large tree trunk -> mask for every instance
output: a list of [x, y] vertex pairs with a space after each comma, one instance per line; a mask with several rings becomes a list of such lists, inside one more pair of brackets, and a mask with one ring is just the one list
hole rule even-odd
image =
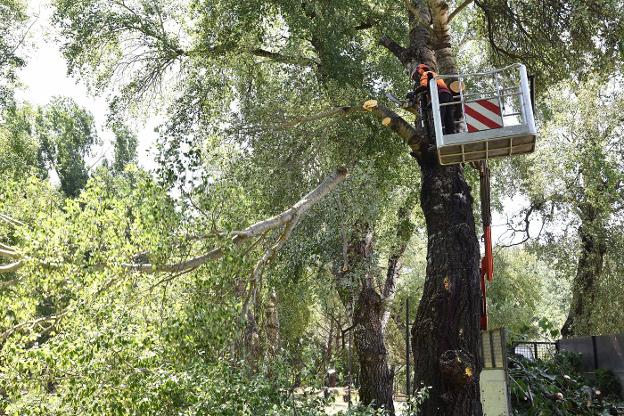
[[354, 227], [353, 233], [345, 243], [342, 265], [334, 264], [334, 274], [340, 298], [348, 312], [353, 306], [353, 323], [352, 330], [354, 334], [355, 346], [361, 372], [359, 394], [361, 403], [365, 405], [371, 405], [375, 408], [383, 408], [394, 414], [392, 391], [393, 383], [393, 375], [388, 366], [382, 322], [384, 310], [382, 296], [373, 289], [373, 277], [371, 270], [373, 260], [373, 233], [367, 225]]
[[[412, 331], [412, 343], [415, 363], [414, 388], [429, 387], [429, 397], [423, 405], [422, 413], [428, 416], [442, 415], [471, 416], [482, 416], [479, 386], [479, 375], [482, 368], [480, 353], [480, 320], [479, 247], [472, 210], [472, 198], [460, 165], [444, 167], [439, 165], [435, 145], [435, 137], [426, 135], [417, 121], [416, 126], [421, 131], [420, 152], [414, 152], [421, 169], [421, 206], [426, 220], [428, 237], [427, 269], [423, 295]], [[446, 22], [448, 9], [438, 0], [409, 0], [412, 26], [409, 46], [396, 55], [409, 71], [422, 61], [436, 69], [436, 55], [440, 55], [443, 72], [455, 72], [454, 62], [449, 52], [448, 26]]]
[[[356, 350], [360, 366], [360, 401], [366, 405], [371, 405], [376, 408], [382, 408], [394, 415], [393, 394], [393, 382], [394, 374], [388, 365], [388, 353], [384, 343], [385, 329], [390, 313], [388, 306], [394, 298], [401, 267], [401, 260], [414, 229], [410, 216], [411, 212], [412, 196], [408, 196], [405, 204], [398, 209], [397, 216], [396, 236], [390, 250], [385, 279], [380, 293], [374, 289], [376, 273], [374, 273], [373, 234], [367, 227], [355, 227], [355, 234], [346, 242], [343, 252], [343, 266], [339, 269], [335, 268], [334, 272], [342, 301], [349, 311], [351, 303], [355, 302], [353, 313], [353, 328]], [[359, 294], [354, 300], [356, 287]]]
[[416, 388], [422, 385], [430, 387], [430, 397], [424, 404], [423, 415], [448, 415], [465, 416], [482, 415], [478, 379], [482, 366], [479, 350], [480, 334], [479, 248], [471, 206], [472, 200], [469, 187], [463, 176], [463, 168], [459, 166], [440, 167], [433, 151], [429, 157], [424, 157], [420, 164], [422, 173], [421, 205], [426, 219], [428, 238], [427, 270], [423, 295], [412, 331], [412, 340], [415, 369], [414, 379]]
[[581, 252], [579, 257], [576, 275], [573, 284], [573, 294], [568, 316], [561, 330], [562, 336], [566, 337], [591, 335], [590, 317], [598, 288], [598, 283], [603, 271], [604, 259], [607, 249], [604, 233], [604, 227], [597, 223], [595, 209], [584, 209], [587, 214], [582, 220], [582, 224], [579, 228], [579, 234], [581, 241]]
[[360, 293], [354, 310], [354, 338], [360, 366], [360, 387], [359, 391], [360, 401], [367, 405], [371, 404], [376, 408], [383, 407], [394, 415], [393, 396], [393, 373], [388, 366], [388, 356], [384, 341], [382, 322], [383, 310], [384, 310], [382, 298], [372, 287], [364, 288]]

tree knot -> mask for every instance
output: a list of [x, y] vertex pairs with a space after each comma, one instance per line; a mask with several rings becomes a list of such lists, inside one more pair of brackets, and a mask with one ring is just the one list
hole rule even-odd
[[445, 382], [450, 386], [452, 390], [458, 390], [474, 382], [475, 378], [474, 359], [471, 355], [464, 351], [460, 350], [447, 350], [440, 356], [439, 363], [442, 376]]

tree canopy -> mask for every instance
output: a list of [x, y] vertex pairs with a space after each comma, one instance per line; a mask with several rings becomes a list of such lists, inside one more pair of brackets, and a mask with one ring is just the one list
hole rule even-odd
[[[516, 211], [506, 224], [493, 224], [496, 234], [506, 226], [513, 239], [495, 249], [495, 280], [487, 289], [491, 325], [508, 327], [512, 341], [622, 332], [622, 186], [624, 182], [620, 74], [624, 11], [618, 1], [462, 1], [414, 0], [265, 1], [55, 0], [53, 20], [70, 74], [108, 99], [108, 128], [116, 140], [108, 161], [92, 160], [102, 136], [89, 110], [60, 95], [41, 107], [6, 100], [0, 111], [0, 310], [0, 413], [26, 415], [125, 414], [322, 415], [329, 405], [320, 396], [304, 392], [332, 382], [357, 384], [363, 407], [348, 414], [371, 414], [380, 408], [390, 413], [407, 371], [405, 334], [411, 332], [413, 395], [425, 414], [480, 415], [480, 248], [479, 173], [468, 164], [441, 166], [418, 111], [392, 103], [416, 88], [408, 74], [422, 61], [443, 73], [480, 71], [520, 61], [537, 77], [539, 139], [535, 154], [492, 161], [492, 205], [496, 211]], [[0, 0], [0, 79], [10, 81], [21, 64], [25, 10], [18, 2]], [[150, 173], [140, 167], [138, 121], [147, 114], [159, 114], [157, 169]]]

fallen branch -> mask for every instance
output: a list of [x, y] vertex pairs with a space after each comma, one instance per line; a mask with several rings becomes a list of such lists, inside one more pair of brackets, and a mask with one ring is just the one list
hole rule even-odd
[[[313, 205], [319, 201], [338, 186], [342, 182], [346, 179], [348, 173], [345, 168], [338, 168], [334, 173], [327, 178], [316, 188], [305, 196], [293, 206], [280, 214], [252, 225], [241, 231], [234, 231], [232, 241], [235, 244], [239, 244], [250, 238], [264, 233], [269, 230], [288, 224], [294, 227], [298, 221], [294, 221], [307, 211]], [[218, 247], [205, 254], [180, 263], [169, 265], [135, 264], [124, 264], [123, 267], [131, 270], [147, 272], [163, 272], [178, 273], [190, 269], [196, 268], [210, 261], [221, 257], [224, 253], [224, 248]], [[283, 241], [283, 234], [277, 242]]]
[[305, 196], [293, 206], [280, 214], [252, 225], [242, 231], [237, 231], [233, 232], [234, 237], [232, 242], [238, 243], [244, 240], [263, 233], [268, 230], [284, 225], [292, 220], [295, 216], [299, 216], [306, 212], [309, 208], [335, 189], [338, 185], [346, 179], [348, 173], [346, 168], [338, 168], [334, 173], [327, 178], [316, 188]]
[[[332, 191], [348, 177], [347, 168], [341, 167], [328, 177], [312, 191], [290, 208], [278, 215], [254, 224], [241, 231], [235, 231], [231, 233], [233, 235], [232, 242], [237, 245], [250, 238], [275, 228], [285, 225], [303, 214]], [[178, 273], [199, 267], [210, 261], [215, 260], [223, 256], [225, 252], [224, 247], [216, 247], [204, 254], [179, 263], [160, 265], [145, 263], [100, 264], [93, 267], [97, 270], [118, 266], [126, 270], [147, 273]], [[0, 274], [17, 271], [23, 264], [21, 259], [16, 262], [5, 265], [0, 265]]]

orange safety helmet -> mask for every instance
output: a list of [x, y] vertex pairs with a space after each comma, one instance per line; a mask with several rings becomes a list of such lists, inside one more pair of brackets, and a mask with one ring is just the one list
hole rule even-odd
[[421, 71], [425, 72], [430, 70], [430, 67], [426, 64], [422, 63], [418, 65], [416, 69], [419, 74]]
[[417, 80], [421, 74], [427, 71], [430, 71], [430, 67], [427, 64], [421, 63], [412, 71], [411, 77], [413, 80]]

